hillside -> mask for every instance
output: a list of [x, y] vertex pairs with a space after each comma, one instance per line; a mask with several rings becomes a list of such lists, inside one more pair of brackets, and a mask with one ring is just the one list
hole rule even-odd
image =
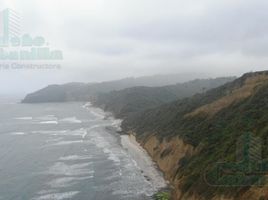
[[[120, 90], [122, 84], [88, 84], [74, 83], [62, 86], [50, 86], [26, 97], [27, 102], [51, 101], [94, 100], [94, 104], [114, 113], [118, 117], [123, 117], [122, 129], [126, 132], [136, 137], [137, 141], [145, 148], [174, 187], [173, 199], [180, 200], [244, 200], [248, 199], [257, 200], [263, 200], [268, 199], [268, 190], [264, 187], [267, 183], [266, 177], [268, 173], [268, 149], [260, 146], [268, 144], [268, 71], [248, 73], [239, 78], [229, 82], [225, 79], [196, 80], [180, 84], [157, 87], [134, 87]], [[56, 93], [47, 99], [47, 95]]]
[[101, 82], [99, 83], [87, 83], [89, 84], [81, 83], [71, 83], [60, 85], [50, 85], [40, 90], [27, 95], [22, 101], [22, 103], [34, 103], [53, 102], [76, 101], [88, 101], [93, 98], [98, 94], [105, 93], [116, 90], [121, 90], [127, 88], [141, 86], [156, 87], [180, 83], [191, 80], [198, 76], [198, 74], [169, 74], [165, 75], [161, 75], [147, 76], [135, 78], [127, 78], [118, 80]]
[[[268, 148], [260, 149], [261, 143], [255, 141], [262, 141], [263, 145], [267, 145], [268, 129], [268, 71], [263, 72], [248, 73], [232, 82], [208, 91], [203, 94], [198, 94], [192, 97], [177, 101], [127, 117], [123, 123], [124, 130], [134, 135], [157, 163], [160, 168], [175, 187], [175, 199], [200, 199], [204, 200], [215, 199], [246, 199], [259, 200], [268, 198], [268, 191], [263, 186], [268, 183], [264, 177], [268, 174], [267, 165], [267, 160], [261, 161], [261, 153], [263, 158], [268, 158]], [[258, 185], [261, 187], [250, 187], [254, 185]], [[245, 142], [236, 143], [239, 141], [249, 141]], [[244, 148], [250, 149], [244, 152]], [[258, 136], [260, 140], [256, 139]]]
[[193, 81], [160, 87], [137, 87], [129, 88], [122, 90], [99, 94], [93, 103], [96, 106], [102, 107], [105, 111], [109, 111], [113, 113], [117, 117], [122, 118], [131, 114], [142, 111], [146, 109], [153, 108], [162, 104], [163, 104], [187, 97], [189, 97], [197, 93], [202, 93], [212, 88], [214, 88], [234, 80], [234, 77], [230, 77], [226, 78], [204, 79], [198, 79]]
[[22, 103], [33, 103], [52, 102], [59, 102], [76, 100], [83, 99], [85, 95], [82, 95], [87, 87], [87, 85], [83, 83], [67, 83], [69, 84], [59, 85], [50, 85], [33, 93], [27, 95], [22, 101]]

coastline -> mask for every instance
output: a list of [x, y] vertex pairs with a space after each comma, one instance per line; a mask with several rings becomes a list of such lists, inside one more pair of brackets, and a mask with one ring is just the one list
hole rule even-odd
[[161, 170], [160, 170], [144, 148], [137, 142], [135, 137], [134, 135], [130, 135], [124, 134], [125, 135], [121, 135], [121, 143], [123, 147], [124, 148], [128, 151], [129, 155], [135, 160], [137, 166], [139, 167], [143, 174], [146, 179], [151, 182], [153, 187], [156, 191], [160, 191], [168, 187], [169, 183], [166, 179], [165, 181], [164, 175]]
[[172, 191], [172, 189], [171, 185], [167, 179], [166, 178], [164, 173], [159, 167], [157, 164], [149, 154], [146, 149], [141, 146], [141, 145], [136, 139], [135, 135], [126, 133], [122, 130], [121, 125], [121, 121], [122, 123], [123, 119], [119, 119], [115, 117], [113, 113], [105, 111], [104, 109], [98, 106], [95, 106], [93, 103], [89, 102], [84, 102], [87, 103], [83, 106], [84, 108], [91, 107], [97, 108], [101, 110], [102, 110], [105, 115], [103, 119], [112, 118], [116, 121], [117, 121], [116, 126], [118, 130], [116, 131], [118, 134], [120, 138], [120, 144], [128, 153], [142, 173], [147, 181], [151, 184], [155, 192], [152, 196], [153, 197], [159, 192], [168, 191]]

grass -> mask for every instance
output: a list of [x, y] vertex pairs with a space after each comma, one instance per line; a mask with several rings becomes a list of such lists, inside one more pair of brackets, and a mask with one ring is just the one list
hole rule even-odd
[[155, 200], [170, 200], [170, 193], [168, 192], [158, 192], [154, 197]]

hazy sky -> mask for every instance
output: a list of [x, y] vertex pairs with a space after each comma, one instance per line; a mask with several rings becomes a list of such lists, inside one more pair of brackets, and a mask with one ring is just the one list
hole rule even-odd
[[[64, 60], [56, 63], [61, 64], [61, 69], [55, 70], [32, 70], [20, 69], [0, 70], [0, 93], [19, 91], [23, 93], [39, 88], [51, 83], [60, 83], [70, 81], [86, 81], [86, 82], [116, 79], [125, 77], [169, 73], [201, 72], [206, 73], [210, 76], [239, 75], [245, 72], [268, 69], [268, 0], [262, 0], [22, 0], [1, 0], [0, 9], [10, 8], [20, 13], [21, 19], [21, 32], [36, 36], [41, 35], [47, 40], [51, 49], [58, 49], [63, 51]], [[0, 64], [6, 63], [0, 60]]]

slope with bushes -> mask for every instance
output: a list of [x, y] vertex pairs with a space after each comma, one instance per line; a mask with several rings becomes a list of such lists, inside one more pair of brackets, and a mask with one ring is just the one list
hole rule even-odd
[[175, 85], [171, 85], [160, 87], [138, 87], [128, 88], [123, 90], [113, 91], [109, 93], [105, 93], [99, 94], [93, 103], [95, 105], [103, 108], [104, 110], [112, 112], [116, 117], [123, 118], [137, 112], [140, 112], [147, 109], [156, 107], [161, 105], [167, 103], [180, 99], [191, 96], [197, 93], [202, 93], [209, 89], [217, 87], [233, 80], [234, 80], [234, 77], [221, 77], [223, 78], [207, 79], [199, 79], [183, 83], [179, 83]]
[[[268, 192], [263, 185], [263, 179], [268, 171], [261, 173], [253, 171], [253, 175], [247, 176], [248, 171], [243, 171], [240, 164], [248, 170], [248, 164], [244, 165], [244, 161], [237, 165], [237, 151], [244, 147], [237, 146], [237, 142], [245, 133], [250, 133], [253, 138], [259, 137], [263, 143], [264, 147], [261, 151], [263, 158], [268, 158], [268, 150], [267, 146], [268, 138], [268, 71], [263, 72], [249, 73], [232, 82], [211, 90], [203, 94], [199, 94], [192, 97], [181, 100], [126, 117], [123, 123], [124, 130], [135, 135], [137, 139], [150, 154], [164, 172], [166, 177], [172, 182], [175, 188], [175, 199], [250, 199], [254, 200], [267, 199]], [[215, 169], [218, 163], [227, 163], [226, 165], [230, 167], [226, 176], [221, 175], [216, 182], [209, 183], [211, 176], [215, 175]], [[252, 187], [259, 184], [260, 188]], [[234, 167], [237, 171], [230, 171]], [[231, 173], [236, 173], [235, 176]]]
[[147, 76], [135, 78], [127, 78], [118, 80], [108, 81], [96, 83], [87, 83], [89, 84], [82, 83], [69, 83], [61, 85], [50, 85], [40, 90], [27, 95], [22, 101], [22, 103], [37, 103], [54, 102], [77, 101], [88, 101], [94, 99], [96, 95], [101, 93], [105, 93], [116, 90], [121, 90], [127, 88], [140, 86], [157, 87], [179, 83], [191, 80], [199, 75], [195, 74], [168, 74], [166, 75], [161, 75]]

